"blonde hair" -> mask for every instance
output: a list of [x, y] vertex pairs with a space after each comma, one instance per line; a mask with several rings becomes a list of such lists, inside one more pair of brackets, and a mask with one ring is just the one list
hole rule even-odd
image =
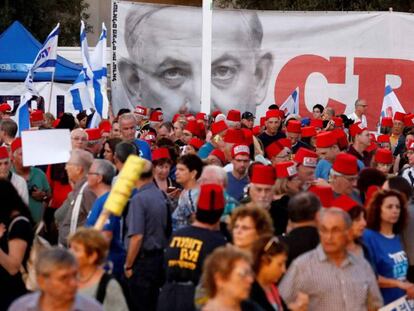
[[90, 257], [93, 253], [97, 253], [97, 258], [95, 264], [100, 265], [104, 263], [107, 257], [109, 249], [109, 244], [107, 240], [100, 231], [92, 228], [79, 228], [69, 239], [69, 244], [74, 243], [78, 243], [84, 246], [86, 254]]

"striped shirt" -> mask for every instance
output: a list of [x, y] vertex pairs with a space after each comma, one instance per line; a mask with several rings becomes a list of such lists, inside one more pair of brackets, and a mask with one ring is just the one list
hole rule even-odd
[[334, 310], [349, 311], [365, 311], [368, 309], [377, 309], [383, 305], [383, 301], [377, 283], [376, 278], [368, 262], [363, 258], [358, 258], [349, 253], [346, 258], [339, 267], [333, 263], [329, 261], [320, 243], [317, 248], [302, 255], [293, 261], [281, 283], [279, 288], [281, 296], [287, 304], [294, 302], [299, 292], [303, 292], [309, 296], [309, 306], [308, 311], [330, 311]]

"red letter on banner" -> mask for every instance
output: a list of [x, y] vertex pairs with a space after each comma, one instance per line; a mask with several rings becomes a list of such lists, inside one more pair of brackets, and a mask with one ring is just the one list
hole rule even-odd
[[[280, 106], [293, 91], [297, 87], [299, 87], [300, 99], [299, 97], [300, 108], [299, 108], [301, 116], [311, 116], [305, 104], [305, 98], [304, 94], [306, 81], [310, 74], [317, 72], [323, 74], [329, 83], [341, 84], [345, 84], [346, 58], [344, 57], [330, 57], [329, 60], [320, 56], [314, 55], [301, 55], [290, 60], [281, 70], [276, 79], [274, 93], [276, 103]], [[327, 105], [335, 109], [336, 114], [342, 114], [347, 105], [329, 98]], [[276, 93], [278, 99], [276, 102]]]
[[393, 89], [400, 102], [407, 112], [412, 110], [414, 94], [414, 61], [397, 59], [362, 58], [355, 58], [354, 63], [354, 74], [359, 76], [359, 84], [358, 97], [367, 100], [369, 107], [367, 114], [368, 124], [371, 129], [375, 126], [379, 119], [384, 96], [385, 86], [385, 79], [387, 74], [398, 75], [401, 79], [401, 86], [397, 89]]

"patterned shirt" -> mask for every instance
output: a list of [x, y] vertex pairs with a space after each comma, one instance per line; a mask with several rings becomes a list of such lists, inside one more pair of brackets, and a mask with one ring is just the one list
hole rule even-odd
[[383, 301], [377, 283], [376, 278], [369, 263], [364, 258], [358, 258], [349, 253], [346, 258], [339, 267], [333, 263], [329, 261], [320, 243], [316, 249], [306, 253], [296, 259], [289, 268], [279, 287], [280, 293], [285, 302], [289, 304], [295, 301], [299, 292], [309, 295], [309, 311], [330, 311], [334, 310], [349, 311], [365, 311], [368, 309], [377, 309], [383, 305]]
[[194, 189], [184, 190], [180, 195], [177, 208], [174, 211], [172, 215], [172, 228], [174, 232], [179, 229], [187, 226], [191, 224], [191, 215], [195, 213], [198, 200], [199, 191], [198, 187]]

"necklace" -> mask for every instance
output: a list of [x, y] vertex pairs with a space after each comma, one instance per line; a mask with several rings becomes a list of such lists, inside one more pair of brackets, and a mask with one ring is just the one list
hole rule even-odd
[[95, 268], [95, 270], [86, 278], [82, 280], [83, 279], [79, 278], [79, 282], [82, 283], [86, 283], [92, 279], [92, 278], [95, 274], [97, 270], [97, 268]]

